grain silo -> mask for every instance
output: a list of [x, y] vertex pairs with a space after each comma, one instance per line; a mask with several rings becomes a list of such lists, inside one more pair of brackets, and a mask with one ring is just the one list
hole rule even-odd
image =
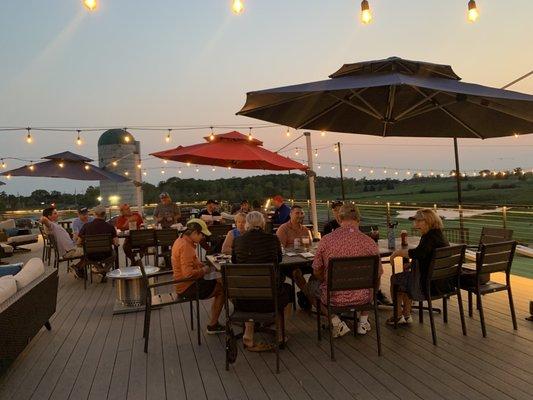
[[131, 134], [123, 129], [111, 129], [104, 132], [100, 137], [98, 143], [98, 150], [99, 166], [126, 177], [131, 180], [123, 183], [115, 183], [108, 181], [100, 181], [100, 191], [103, 205], [110, 206], [126, 203], [137, 207], [141, 212], [143, 203], [143, 197], [141, 185], [142, 179], [141, 169], [137, 167], [141, 164], [140, 151], [140, 142], [135, 140]]

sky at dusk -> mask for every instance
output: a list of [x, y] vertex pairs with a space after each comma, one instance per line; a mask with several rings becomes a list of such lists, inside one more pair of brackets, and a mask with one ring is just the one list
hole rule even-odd
[[[466, 22], [467, 0], [370, 0], [375, 22], [367, 26], [359, 24], [360, 0], [245, 0], [245, 12], [237, 17], [230, 12], [230, 0], [100, 0], [98, 12], [88, 13], [78, 0], [2, 0], [0, 15], [0, 127], [99, 127], [103, 129], [82, 134], [83, 146], [75, 146], [76, 132], [33, 132], [34, 144], [25, 144], [25, 131], [0, 132], [0, 158], [16, 157], [38, 161], [41, 156], [68, 150], [97, 159], [96, 141], [106, 127], [141, 126], [249, 126], [263, 122], [234, 115], [243, 106], [247, 91], [325, 79], [344, 63], [384, 58], [392, 56], [452, 65], [455, 71], [465, 81], [500, 87], [533, 69], [533, 0], [477, 0], [481, 18], [474, 25]], [[339, 140], [343, 145], [343, 159], [349, 166], [348, 176], [361, 177], [354, 165], [376, 167], [375, 176], [382, 178], [384, 166], [390, 171], [397, 169], [448, 171], [453, 168], [453, 139], [399, 139], [328, 133], [324, 136], [313, 133], [313, 148], [319, 148], [320, 175], [337, 176], [328, 164], [337, 160], [332, 145]], [[463, 170], [533, 168], [533, 135], [482, 141], [460, 140], [460, 153]], [[130, 130], [136, 139], [140, 140], [143, 159], [150, 153], [175, 146], [201, 142], [209, 133], [209, 129], [174, 132], [170, 146], [165, 141], [165, 132]], [[58, 179], [14, 178], [8, 181], [1, 177], [7, 184], [0, 189], [10, 193], [28, 194], [36, 188], [82, 192], [90, 183]], [[278, 150], [301, 133], [285, 136], [285, 126], [252, 131], [270, 150]], [[182, 167], [181, 177], [215, 178], [253, 175], [258, 171], [239, 171], [201, 167], [199, 172], [176, 163], [167, 166]], [[153, 183], [177, 174], [177, 169], [167, 169], [164, 177], [160, 172], [162, 160], [144, 159], [148, 174], [144, 179]], [[302, 158], [304, 143], [303, 138], [288, 147], [289, 151], [282, 154], [298, 159]], [[533, 94], [533, 76], [512, 87], [516, 91]], [[24, 162], [7, 159], [8, 168], [20, 167]], [[222, 133], [230, 129], [216, 129], [215, 133]]]

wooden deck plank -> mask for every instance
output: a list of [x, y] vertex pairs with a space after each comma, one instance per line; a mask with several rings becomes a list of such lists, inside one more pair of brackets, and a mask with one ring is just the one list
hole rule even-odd
[[[151, 325], [150, 336], [146, 365], [146, 399], [153, 400], [163, 399], [167, 397], [163, 364], [163, 351], [166, 351], [167, 347], [162, 341], [161, 322], [161, 317], [162, 315], [160, 311], [156, 311], [153, 315]], [[137, 345], [144, 353], [144, 340], [142, 337], [142, 329], [141, 331], [141, 339]], [[142, 323], [141, 330], [144, 325], [144, 313], [138, 313]]]
[[109, 387], [108, 398], [112, 400], [117, 399], [125, 399], [127, 396], [130, 384], [130, 370], [132, 366], [132, 351], [135, 327], [136, 313], [125, 314], [122, 330], [119, 341], [115, 362], [112, 371], [111, 383]]

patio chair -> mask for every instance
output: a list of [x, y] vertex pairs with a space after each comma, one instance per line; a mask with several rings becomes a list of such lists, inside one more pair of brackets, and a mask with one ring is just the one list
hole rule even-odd
[[[356, 334], [357, 318], [356, 312], [374, 310], [378, 355], [381, 355], [381, 340], [377, 300], [376, 295], [379, 288], [379, 256], [366, 256], [362, 257], [351, 257], [333, 258], [329, 260], [328, 269], [326, 302], [327, 314], [329, 329], [330, 353], [331, 360], [335, 361], [334, 347], [332, 334], [333, 332], [331, 318], [332, 314], [353, 313], [354, 333], [354, 337]], [[364, 290], [369, 288], [372, 292], [372, 297], [371, 301], [365, 304], [357, 305], [350, 305], [342, 307], [336, 307], [331, 304], [331, 294], [340, 291]], [[317, 297], [317, 331], [318, 341], [321, 341], [321, 299]]]
[[233, 227], [229, 224], [220, 224], [216, 225], [210, 225], [208, 230], [212, 233], [207, 239], [210, 245], [209, 249], [208, 254], [213, 254], [221, 252], [223, 242], [227, 234]]
[[144, 258], [147, 263], [149, 262], [149, 256], [154, 256], [154, 263], [156, 256], [156, 248], [155, 229], [145, 229], [141, 230], [130, 230], [130, 240], [132, 252], [134, 255], [138, 254], [141, 260]]
[[[475, 293], [477, 302], [483, 336], [486, 337], [486, 330], [482, 300], [482, 296], [500, 291], [506, 290], [508, 294], [509, 304], [514, 330], [518, 329], [511, 289], [510, 278], [510, 273], [513, 259], [517, 244], [516, 240], [504, 242], [487, 244], [481, 244], [480, 250], [476, 255], [476, 270], [463, 270], [461, 277], [461, 288], [468, 292], [468, 308], [470, 318], [473, 314], [472, 303], [472, 298]], [[506, 284], [501, 284], [496, 282], [490, 281], [483, 283], [483, 278], [493, 272], [504, 272], [506, 276]]]
[[[86, 290], [88, 278], [92, 285], [92, 279], [93, 273], [92, 267], [96, 267], [98, 270], [105, 271], [111, 269], [115, 262], [115, 254], [113, 246], [113, 238], [111, 234], [97, 234], [93, 235], [87, 235], [83, 238], [84, 260], [85, 271], [84, 286]], [[104, 274], [103, 281], [106, 279]]]
[[159, 259], [162, 258], [164, 259], [166, 268], [171, 268], [171, 248], [175, 241], [178, 237], [178, 231], [174, 229], [163, 229], [161, 230], [156, 230], [155, 233], [156, 249], [155, 262], [156, 266], [159, 266]]
[[[172, 270], [158, 273], [149, 277], [146, 274], [142, 260], [137, 262], [141, 272], [144, 285], [145, 295], [145, 311], [143, 335], [144, 341], [144, 352], [147, 353], [149, 340], [151, 315], [152, 309], [176, 304], [189, 303], [190, 314], [191, 330], [194, 330], [193, 302], [196, 302], [197, 337], [198, 345], [201, 345], [199, 294], [196, 280], [190, 279], [182, 279], [151, 283], [149, 280], [156, 276], [159, 277], [166, 275], [173, 274]], [[177, 294], [173, 287], [171, 292], [160, 293], [156, 294], [154, 289], [166, 286], [174, 285], [183, 282], [192, 282], [196, 287], [196, 297], [185, 297]]]
[[[465, 256], [466, 245], [455, 245], [435, 249], [430, 264], [427, 276], [424, 282], [420, 282], [422, 294], [422, 298], [414, 299], [419, 301], [419, 322], [423, 323], [423, 302], [427, 300], [430, 320], [433, 344], [437, 346], [437, 338], [434, 320], [433, 306], [432, 305], [433, 300], [442, 299], [443, 305], [443, 322], [447, 323], [448, 319], [447, 306], [447, 300], [453, 295], [458, 296], [458, 304], [463, 335], [467, 334], [464, 312], [460, 288], [460, 279], [462, 267]], [[447, 281], [452, 285], [449, 292], [431, 293], [431, 284], [440, 282]], [[397, 300], [397, 286], [393, 285], [393, 298]], [[394, 307], [394, 320], [398, 321], [397, 311], [397, 307]], [[414, 263], [413, 268], [418, 268], [418, 264]], [[413, 269], [413, 273], [417, 273]]]
[[75, 257], [69, 258], [63, 258], [63, 257], [59, 255], [59, 253], [55, 236], [50, 234], [48, 237], [49, 242], [53, 253], [54, 253], [54, 262], [53, 264], [54, 268], [59, 269], [60, 264], [66, 262], [67, 264], [67, 272], [69, 271], [70, 267], [70, 263], [71, 261], [80, 260], [84, 257], [82, 256]]
[[43, 246], [42, 257], [43, 261], [47, 262], [47, 265], [50, 266], [51, 259], [52, 247], [50, 243], [49, 235], [48, 234], [41, 223], [39, 223], [38, 226], [41, 235], [43, 239]]
[[[222, 266], [223, 283], [225, 294], [226, 334], [226, 341], [231, 336], [232, 330], [232, 324], [235, 322], [243, 323], [253, 319], [254, 322], [271, 323], [275, 323], [276, 363], [276, 373], [279, 373], [279, 347], [278, 334], [281, 330], [283, 341], [285, 341], [285, 330], [284, 311], [278, 309], [278, 276], [279, 272], [277, 266], [273, 264], [226, 264]], [[247, 301], [252, 300], [261, 300], [265, 302], [273, 302], [275, 311], [266, 313], [234, 311], [231, 315], [229, 309], [229, 299], [235, 304], [235, 300]], [[226, 346], [226, 370], [229, 370], [229, 346]]]

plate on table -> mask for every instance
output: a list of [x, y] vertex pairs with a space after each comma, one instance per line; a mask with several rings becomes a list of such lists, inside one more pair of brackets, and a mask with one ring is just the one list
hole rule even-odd
[[315, 255], [313, 253], [309, 252], [304, 252], [299, 254], [301, 255], [301, 256], [305, 258], [314, 258]]

